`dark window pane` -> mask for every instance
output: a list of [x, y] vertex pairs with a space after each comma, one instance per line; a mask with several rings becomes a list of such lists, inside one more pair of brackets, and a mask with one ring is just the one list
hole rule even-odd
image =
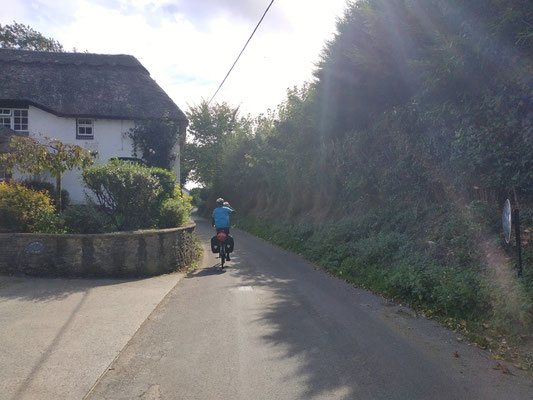
[[87, 135], [91, 135], [92, 133], [92, 128], [88, 127], [86, 129], [85, 127], [86, 133]]
[[79, 134], [85, 134], [85, 127], [79, 127]]

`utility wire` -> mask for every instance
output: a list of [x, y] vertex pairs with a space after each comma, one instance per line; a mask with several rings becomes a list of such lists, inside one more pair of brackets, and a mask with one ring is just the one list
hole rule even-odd
[[243, 53], [258, 28], [272, 5], [274, 1], [275, 0], [271, 0], [270, 4], [269, 4], [254, 30], [241, 51], [233, 64], [223, 80], [214, 94], [210, 100], [209, 99], [208, 105], [208, 107], [221, 88], [230, 74]]

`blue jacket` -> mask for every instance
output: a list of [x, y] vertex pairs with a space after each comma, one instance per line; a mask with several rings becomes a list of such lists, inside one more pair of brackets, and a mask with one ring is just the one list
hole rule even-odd
[[222, 206], [223, 207], [219, 207], [215, 208], [212, 214], [214, 224], [216, 228], [229, 228], [230, 226], [230, 220], [229, 216], [233, 211], [231, 208]]

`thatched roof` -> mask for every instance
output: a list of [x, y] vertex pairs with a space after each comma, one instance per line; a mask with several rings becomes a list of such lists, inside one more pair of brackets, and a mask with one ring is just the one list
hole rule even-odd
[[150, 76], [148, 72], [135, 57], [127, 55], [103, 55], [97, 54], [41, 52], [7, 49], [0, 49], [0, 105], [17, 104], [34, 105], [59, 116], [68, 117], [85, 117], [135, 120], [140, 119], [158, 119], [167, 114], [170, 119], [186, 121], [186, 116]]

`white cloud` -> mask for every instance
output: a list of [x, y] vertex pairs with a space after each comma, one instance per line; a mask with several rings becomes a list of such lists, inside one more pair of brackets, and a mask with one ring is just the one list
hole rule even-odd
[[[164, 1], [142, 0], [23, 0], [4, 10], [0, 18], [0, 23], [9, 25], [13, 20], [29, 25], [46, 36], [56, 38], [67, 50], [75, 47], [80, 51], [114, 54], [133, 54], [150, 71], [151, 75], [182, 109], [187, 109], [186, 104], [196, 104], [203, 98], [210, 99], [245, 43], [270, 0], [182, 0]], [[286, 89], [309, 79], [325, 42], [334, 30], [336, 16], [341, 16], [346, 0], [311, 1], [305, 0], [276, 0], [239, 62], [214, 101], [227, 101], [255, 114], [274, 107], [284, 99]]]

